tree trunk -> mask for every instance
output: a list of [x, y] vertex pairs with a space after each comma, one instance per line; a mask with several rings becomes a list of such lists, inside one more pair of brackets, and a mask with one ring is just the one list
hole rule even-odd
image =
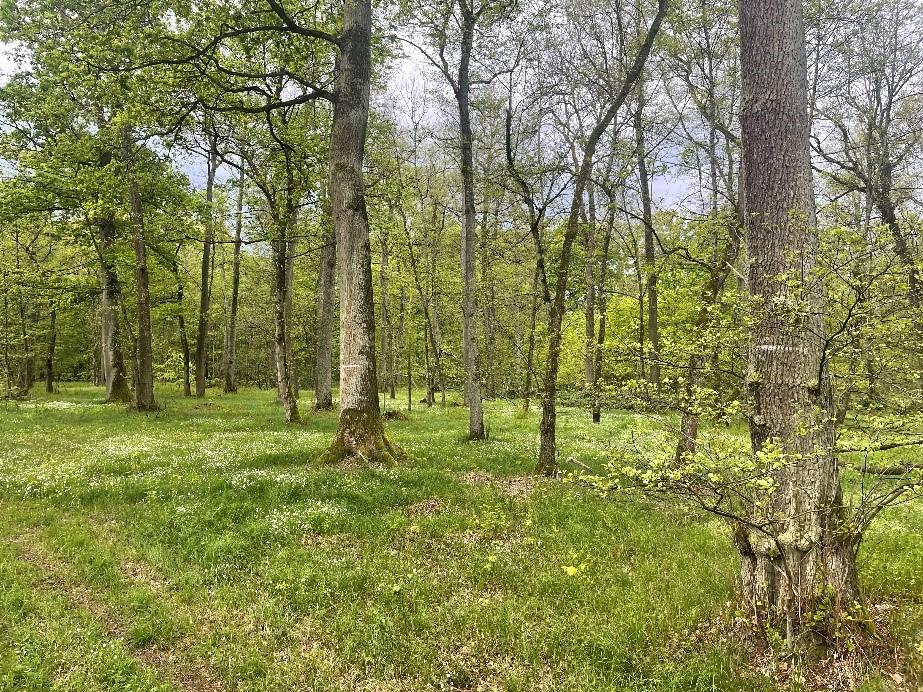
[[480, 386], [480, 368], [476, 329], [476, 302], [475, 263], [476, 220], [473, 155], [473, 138], [470, 113], [470, 82], [469, 69], [476, 21], [476, 17], [466, 3], [461, 3], [463, 19], [456, 95], [459, 115], [459, 124], [462, 186], [463, 190], [463, 218], [461, 242], [462, 304], [462, 352], [466, 375], [465, 396], [469, 409], [469, 439], [484, 439], [485, 433]]
[[278, 399], [282, 405], [286, 422], [299, 422], [300, 418], [293, 381], [293, 370], [290, 325], [291, 261], [289, 256], [292, 251], [292, 244], [288, 238], [293, 231], [294, 217], [294, 210], [286, 210], [286, 217], [277, 223], [276, 236], [272, 241], [273, 269], [274, 355]]
[[553, 297], [548, 310], [548, 351], [544, 376], [544, 389], [540, 427], [540, 442], [536, 473], [553, 476], [557, 471], [556, 448], [556, 397], [562, 335], [561, 330], [566, 304], [565, 304], [573, 245], [578, 233], [581, 208], [598, 142], [603, 133], [607, 130], [618, 110], [624, 103], [631, 89], [639, 77], [664, 18], [668, 5], [667, 0], [659, 0], [657, 13], [653, 20], [618, 93], [590, 134], [584, 147], [583, 159], [576, 175], [570, 210], [559, 255], [557, 280]]
[[321, 459], [325, 463], [337, 463], [346, 458], [358, 458], [367, 463], [395, 464], [401, 452], [387, 440], [379, 405], [375, 350], [375, 324], [368, 217], [365, 202], [363, 167], [369, 110], [371, 43], [371, 0], [345, 0], [338, 67], [329, 156], [330, 166], [328, 187], [336, 235], [340, 290], [340, 416], [336, 436]]
[[125, 166], [128, 186], [129, 208], [135, 258], [135, 273], [137, 304], [137, 342], [136, 361], [137, 371], [134, 378], [136, 386], [134, 406], [138, 411], [151, 411], [157, 409], [154, 393], [152, 340], [149, 287], [149, 277], [142, 202], [135, 175], [131, 136], [129, 129], [125, 127], [122, 133], [122, 159]]
[[237, 353], [236, 349], [237, 333], [237, 319], [239, 304], [240, 270], [242, 245], [243, 208], [244, 204], [245, 174], [242, 160], [238, 182], [238, 190], [232, 270], [230, 309], [225, 335], [224, 362], [224, 393], [233, 393], [237, 391]]
[[523, 388], [523, 412], [528, 414], [530, 407], [530, 402], [533, 384], [533, 373], [536, 339], [537, 317], [540, 302], [539, 291], [539, 269], [537, 265], [533, 275], [532, 287], [529, 331]]
[[113, 258], [116, 227], [114, 218], [108, 214], [98, 221], [99, 232], [99, 247], [101, 270], [101, 344], [103, 371], [106, 388], [106, 403], [130, 403], [131, 394], [126, 374], [123, 351], [119, 332], [118, 311], [122, 299], [121, 290]]
[[393, 338], [389, 305], [389, 290], [388, 285], [389, 275], [389, 237], [386, 229], [382, 227], [381, 236], [381, 263], [380, 272], [381, 312], [383, 329], [382, 342], [382, 349], [385, 365], [383, 374], [385, 378], [385, 385], [392, 400], [396, 397], [393, 351]]
[[317, 286], [315, 362], [315, 410], [328, 410], [332, 408], [332, 342], [334, 307], [334, 287], [336, 272], [337, 249], [336, 244], [336, 233], [326, 209], [327, 201], [321, 203], [326, 206], [323, 215], [327, 231], [324, 238], [324, 244], [320, 252]]
[[655, 241], [650, 190], [650, 179], [647, 166], [647, 153], [643, 119], [643, 110], [646, 102], [643, 81], [638, 82], [638, 106], [634, 116], [634, 125], [636, 141], [636, 152], [640, 195], [642, 206], [642, 216], [644, 227], [644, 247], [647, 305], [647, 336], [649, 365], [648, 370], [649, 381], [659, 394], [661, 383], [659, 356], [659, 321], [658, 298], [658, 279], [656, 267]]
[[594, 276], [595, 272], [596, 250], [596, 215], [594, 186], [590, 184], [587, 192], [588, 200], [587, 217], [585, 227], [585, 246], [584, 278], [586, 291], [584, 308], [585, 316], [584, 371], [584, 385], [589, 388], [593, 387], [596, 380], [594, 375], [595, 321], [596, 284]]
[[602, 377], [605, 340], [608, 314], [607, 313], [606, 286], [608, 278], [608, 269], [612, 235], [614, 228], [614, 213], [610, 213], [603, 244], [602, 255], [598, 277], [598, 285], [595, 297], [599, 316], [599, 324], [596, 333], [592, 389], [593, 398], [592, 405], [592, 422], [601, 423]]
[[49, 335], [48, 350], [46, 356], [45, 373], [46, 393], [53, 393], [55, 380], [54, 365], [55, 348], [57, 337], [57, 314], [55, 309], [51, 309], [49, 317]]
[[[847, 527], [833, 440], [831, 393], [825, 358], [821, 285], [814, 275], [818, 242], [808, 140], [810, 127], [806, 73], [805, 39], [801, 0], [742, 0], [740, 4], [741, 57], [743, 96], [741, 115], [751, 296], [759, 301], [754, 320], [749, 358], [750, 432], [754, 453], [778, 446], [786, 463], [770, 472], [776, 484], [767, 501], [751, 508], [750, 525], [739, 525], [734, 533], [741, 560], [742, 595], [747, 606], [766, 624], [781, 633], [793, 647], [802, 643], [820, 599], [829, 599], [834, 612], [840, 612], [858, 598], [854, 537]], [[769, 526], [769, 537], [751, 525]], [[794, 287], [789, 277], [798, 277], [803, 284]]]
[[207, 166], [206, 195], [207, 215], [203, 245], [198, 323], [196, 346], [196, 360], [195, 393], [196, 397], [204, 397], [207, 383], [206, 353], [206, 344], [208, 336], [208, 315], [210, 307], [210, 281], [215, 228], [214, 199], [214, 186], [218, 163], [217, 143], [214, 135], [208, 134], [209, 152]]

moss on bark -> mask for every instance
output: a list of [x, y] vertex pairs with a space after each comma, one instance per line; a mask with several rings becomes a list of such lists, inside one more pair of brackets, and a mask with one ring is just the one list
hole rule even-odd
[[340, 414], [338, 430], [333, 440], [320, 459], [320, 464], [333, 465], [348, 459], [352, 459], [371, 466], [394, 467], [407, 457], [402, 450], [388, 440], [381, 415], [378, 410], [368, 411], [345, 409]]

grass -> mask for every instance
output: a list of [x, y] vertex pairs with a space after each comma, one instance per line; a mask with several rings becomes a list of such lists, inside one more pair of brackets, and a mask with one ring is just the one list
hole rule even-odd
[[[486, 410], [492, 433], [488, 442], [462, 442], [467, 416], [461, 407], [422, 409], [388, 425], [391, 438], [408, 452], [411, 463], [396, 469], [343, 471], [314, 464], [336, 429], [336, 414], [310, 414], [302, 426], [285, 426], [271, 392], [250, 390], [229, 397], [210, 391], [204, 400], [185, 399], [169, 388], [157, 391], [163, 411], [145, 416], [101, 404], [99, 389], [64, 384], [60, 393], [0, 408], [0, 690], [769, 690], [773, 683], [749, 669], [735, 643], [686, 643], [697, 625], [732, 609], [736, 560], [721, 522], [685, 510], [633, 500], [608, 501], [567, 483], [526, 479], [535, 458], [537, 419], [520, 415], [515, 404], [494, 401]], [[892, 627], [912, 649], [923, 637], [923, 508], [909, 504], [885, 514], [860, 553], [862, 577], [872, 599], [894, 603]], [[598, 464], [611, 440], [651, 425], [627, 412], [610, 412], [597, 427], [579, 410], [559, 414], [561, 456]], [[880, 679], [866, 689], [888, 689]]]

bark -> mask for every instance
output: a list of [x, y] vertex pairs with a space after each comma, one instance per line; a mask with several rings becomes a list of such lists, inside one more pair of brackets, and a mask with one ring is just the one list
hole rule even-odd
[[387, 440], [379, 405], [375, 349], [375, 324], [368, 217], [365, 202], [363, 167], [369, 110], [371, 43], [371, 0], [345, 0], [343, 27], [339, 43], [340, 48], [330, 146], [329, 192], [336, 235], [340, 291], [340, 414], [336, 436], [321, 459], [322, 463], [336, 463], [348, 458], [357, 458], [367, 463], [394, 464], [402, 453]]
[[177, 324], [183, 361], [183, 396], [188, 397], [192, 396], [191, 379], [191, 356], [186, 324], [183, 311], [184, 297], [184, 286], [177, 276], [178, 281], [176, 293], [176, 298], [179, 309], [177, 317]]
[[113, 257], [116, 229], [115, 220], [110, 214], [106, 214], [98, 221], [99, 237], [98, 245], [101, 269], [101, 337], [102, 367], [106, 388], [106, 403], [130, 403], [131, 394], [127, 380], [118, 319], [118, 314], [122, 298], [121, 289]]
[[638, 106], [634, 116], [634, 122], [637, 164], [640, 195], [642, 206], [642, 218], [644, 226], [644, 262], [646, 282], [647, 310], [647, 337], [649, 366], [648, 371], [649, 381], [659, 393], [661, 383], [659, 356], [659, 319], [658, 296], [658, 277], [656, 269], [655, 237], [653, 223], [650, 187], [650, 178], [647, 166], [647, 150], [644, 130], [643, 115], [645, 100], [643, 82], [639, 82], [638, 91]]
[[385, 385], [392, 400], [396, 397], [395, 388], [395, 379], [393, 349], [393, 337], [389, 304], [389, 238], [387, 229], [381, 228], [381, 257], [380, 278], [381, 300], [381, 312], [383, 329], [382, 342], [382, 349], [385, 368], [384, 367]]
[[595, 319], [596, 285], [595, 281], [596, 241], [596, 214], [594, 186], [590, 184], [587, 194], [588, 197], [585, 242], [584, 278], [586, 291], [584, 308], [585, 312], [584, 375], [584, 383], [586, 387], [593, 387], [596, 380], [594, 375]]
[[54, 363], [55, 351], [57, 336], [57, 314], [55, 309], [51, 309], [49, 317], [49, 339], [45, 365], [45, 374], [46, 392], [53, 393], [55, 380]]
[[598, 286], [595, 297], [598, 304], [599, 324], [595, 334], [595, 349], [592, 373], [593, 374], [592, 389], [593, 398], [592, 405], [592, 422], [601, 423], [602, 383], [602, 378], [607, 320], [606, 284], [608, 279], [608, 269], [612, 235], [614, 228], [614, 214], [610, 214], [603, 243], [602, 254], [598, 276]]
[[134, 407], [140, 411], [149, 411], [158, 409], [154, 397], [153, 358], [149, 287], [149, 276], [142, 202], [134, 169], [133, 143], [129, 129], [125, 128], [122, 133], [121, 156], [125, 166], [128, 186], [129, 212], [134, 247], [137, 312], [137, 331], [136, 372], [133, 378], [136, 384]]
[[334, 286], [336, 274], [337, 246], [335, 230], [325, 210], [324, 217], [327, 231], [324, 238], [324, 244], [320, 252], [317, 286], [315, 364], [315, 410], [332, 410], [332, 342], [334, 307]]
[[462, 17], [460, 55], [456, 87], [456, 95], [459, 117], [459, 130], [462, 186], [463, 190], [463, 218], [460, 255], [462, 279], [462, 352], [466, 375], [465, 396], [469, 409], [469, 439], [484, 439], [485, 432], [481, 395], [480, 364], [476, 332], [476, 293], [475, 270], [476, 216], [474, 183], [473, 140], [470, 111], [470, 77], [469, 73], [474, 34], [477, 19], [467, 2], [461, 4]]
[[208, 134], [209, 150], [207, 168], [206, 195], [207, 215], [203, 245], [198, 323], [196, 345], [196, 364], [195, 391], [196, 397], [204, 397], [207, 383], [206, 351], [208, 335], [208, 318], [211, 294], [210, 283], [215, 227], [214, 200], [214, 186], [218, 163], [217, 143], [213, 134]]
[[293, 231], [294, 219], [294, 209], [286, 211], [286, 217], [277, 223], [276, 236], [271, 243], [273, 258], [273, 298], [274, 332], [273, 352], [275, 364], [278, 399], [282, 405], [286, 422], [299, 422], [300, 418], [294, 384], [290, 326], [291, 262], [290, 256], [293, 248], [289, 237]]
[[[813, 275], [818, 245], [808, 140], [810, 127], [806, 73], [805, 39], [801, 0], [744, 0], [740, 3], [741, 67], [743, 84], [742, 129], [747, 245], [751, 259], [749, 289], [760, 305], [755, 314], [749, 358], [750, 432], [754, 453], [772, 443], [780, 446], [787, 464], [770, 471], [777, 485], [766, 501], [751, 508], [749, 524], [739, 524], [734, 537], [741, 559], [742, 597], [761, 622], [779, 631], [793, 647], [807, 641], [808, 618], [823, 597], [839, 613], [859, 598], [855, 564], [856, 539], [847, 528], [837, 463], [834, 457], [831, 394], [825, 359], [821, 286]], [[794, 288], [786, 276], [797, 276], [803, 285]]]
[[548, 312], [548, 352], [544, 376], [544, 388], [538, 462], [535, 472], [550, 476], [557, 472], [556, 446], [556, 397], [562, 335], [562, 324], [566, 306], [565, 302], [573, 245], [578, 233], [581, 208], [598, 142], [603, 133], [607, 130], [619, 108], [623, 105], [633, 86], [639, 77], [664, 18], [668, 5], [667, 0], [659, 0], [657, 13], [626, 75], [621, 88], [602, 117], [590, 133], [584, 148], [583, 159], [575, 177], [573, 198], [559, 255], [557, 281]]
[[537, 317], [540, 302], [539, 291], [539, 270], [537, 266], [533, 275], [528, 343], [526, 358], [523, 388], [523, 411], [528, 414], [530, 407], [530, 401], [533, 385], [533, 373], [536, 339]]
[[224, 357], [223, 369], [224, 373], [224, 393], [233, 393], [237, 391], [237, 319], [239, 304], [240, 270], [242, 245], [242, 236], [245, 176], [243, 164], [241, 161], [238, 183], [238, 191], [232, 269], [230, 308], [225, 334]]

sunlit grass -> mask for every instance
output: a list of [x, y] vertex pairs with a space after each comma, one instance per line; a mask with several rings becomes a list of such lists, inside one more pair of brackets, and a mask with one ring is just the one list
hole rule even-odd
[[[537, 415], [521, 416], [517, 403], [492, 402], [487, 411], [491, 435], [487, 442], [463, 443], [466, 415], [462, 407], [415, 409], [408, 420], [390, 423], [388, 432], [412, 460], [401, 468], [342, 471], [313, 464], [335, 431], [336, 414], [308, 414], [302, 426], [285, 426], [272, 392], [249, 390], [232, 397], [210, 392], [205, 400], [184, 399], [172, 390], [157, 391], [164, 410], [144, 416], [99, 403], [100, 390], [65, 384], [60, 394], [0, 408], [0, 654], [0, 688], [12, 690], [144, 690], [201, 685], [240, 690], [426, 690], [430, 689], [661, 690], [769, 689], [768, 683], [747, 673], [732, 645], [676, 648], [698, 623], [732, 607], [736, 561], [721, 522], [688, 511], [629, 499], [611, 501], [559, 481], [508, 483], [497, 479], [530, 474], [537, 446]], [[876, 597], [915, 602], [899, 622], [905, 637], [919, 637], [923, 514], [912, 505], [887, 514], [862, 551], [863, 576]], [[650, 429], [656, 422], [641, 416], [613, 411], [596, 427], [582, 411], [564, 410], [560, 417], [560, 455], [599, 465], [615, 439]]]

